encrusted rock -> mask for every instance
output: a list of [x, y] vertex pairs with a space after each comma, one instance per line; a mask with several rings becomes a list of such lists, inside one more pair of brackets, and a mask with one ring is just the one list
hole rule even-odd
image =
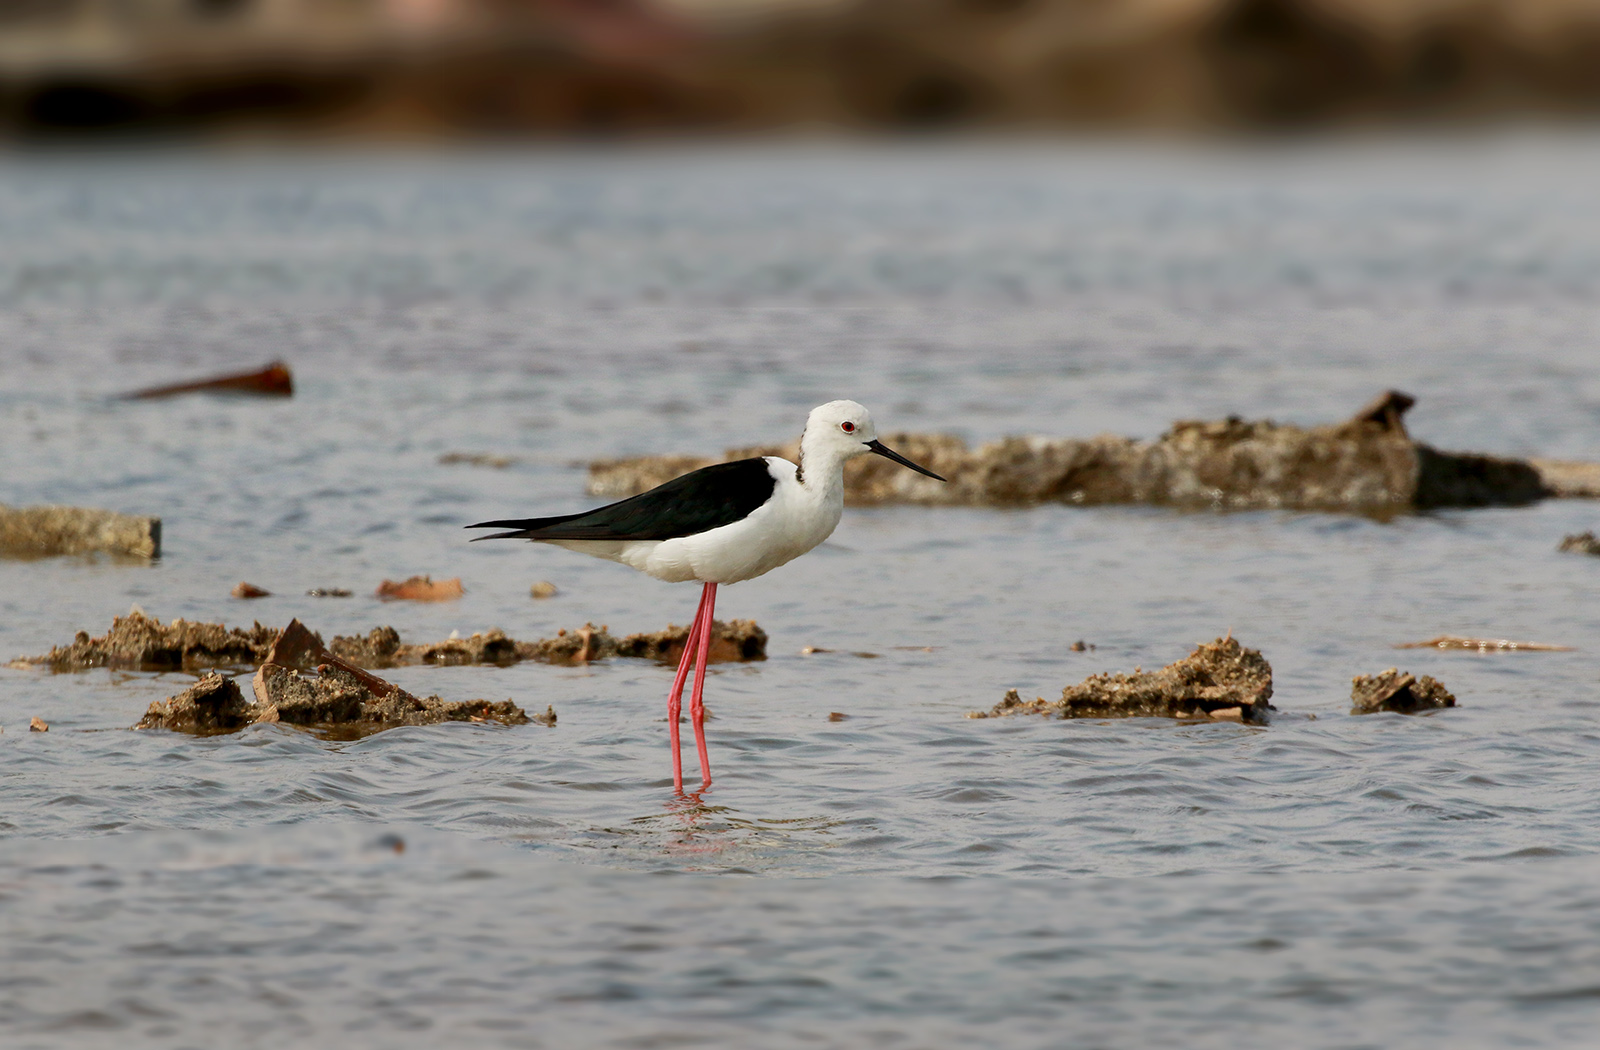
[[1264, 725], [1271, 710], [1272, 671], [1259, 651], [1242, 647], [1238, 641], [1229, 636], [1201, 646], [1184, 659], [1151, 673], [1136, 669], [1133, 674], [1099, 674], [1064, 689], [1060, 700], [1023, 700], [1016, 689], [1010, 690], [990, 712], [973, 712], [968, 716], [978, 718], [1027, 713], [1072, 718], [1151, 717], [1229, 719]]
[[1352, 681], [1352, 713], [1357, 715], [1385, 711], [1399, 712], [1407, 714], [1456, 706], [1456, 698], [1437, 680], [1429, 676], [1416, 676], [1391, 668], [1374, 675], [1354, 677]]
[[[335, 636], [325, 648], [320, 637], [295, 620], [282, 631], [255, 624], [250, 630], [176, 620], [167, 626], [137, 610], [115, 620], [108, 635], [95, 639], [80, 631], [74, 643], [41, 656], [14, 660], [10, 667], [42, 666], [61, 671], [110, 666], [155, 671], [254, 666], [270, 662], [307, 671], [332, 659], [350, 670], [419, 665], [510, 664], [527, 660], [570, 665], [621, 656], [678, 661], [688, 629], [674, 625], [662, 631], [633, 634], [619, 639], [593, 624], [537, 641], [515, 641], [498, 628], [425, 644], [403, 644], [393, 626], [376, 627], [365, 636]], [[768, 636], [753, 620], [714, 621], [709, 663], [765, 660]]]
[[215, 672], [209, 672], [190, 688], [175, 696], [151, 704], [146, 714], [135, 727], [139, 729], [160, 728], [202, 735], [234, 732], [255, 721], [257, 713], [251, 703], [245, 698], [234, 679]]
[[108, 634], [94, 638], [80, 630], [71, 645], [53, 648], [48, 654], [14, 661], [10, 667], [44, 666], [58, 672], [97, 667], [127, 668], [148, 671], [188, 670], [224, 666], [251, 666], [261, 663], [280, 632], [256, 623], [250, 629], [228, 629], [224, 625], [175, 620], [165, 625], [136, 608], [124, 616], [115, 618]]
[[[1549, 464], [1566, 481], [1547, 483], [1541, 470], [1547, 463], [1441, 451], [1411, 440], [1401, 418], [1414, 399], [1390, 390], [1342, 424], [1307, 428], [1268, 421], [1179, 421], [1154, 442], [1106, 434], [1084, 439], [1011, 437], [971, 450], [954, 435], [886, 434], [883, 439], [891, 447], [949, 479], [945, 485], [877, 457], [861, 457], [845, 465], [846, 498], [854, 504], [1022, 505], [1046, 501], [1082, 504], [1152, 503], [1191, 507], [1320, 509], [1382, 514], [1429, 507], [1523, 504], [1551, 495], [1600, 495], [1600, 482], [1588, 489], [1578, 482], [1583, 464]], [[590, 494], [621, 499], [716, 461], [697, 457], [667, 456], [600, 461], [590, 465]], [[726, 459], [775, 454], [794, 460], [798, 446], [790, 445], [727, 450]]]
[[394, 685], [348, 669], [325, 664], [310, 673], [270, 662], [259, 668], [252, 682], [253, 699], [246, 699], [234, 680], [212, 672], [182, 694], [153, 703], [135, 729], [164, 729], [200, 735], [229, 733], [260, 722], [281, 722], [314, 729], [334, 738], [351, 739], [403, 725], [426, 725], [449, 721], [490, 721], [511, 725], [533, 722], [552, 726], [556, 720], [553, 708], [532, 719], [513, 701], [494, 702], [480, 699], [449, 702], [437, 696], [418, 697]]
[[151, 559], [160, 555], [161, 522], [159, 518], [128, 515], [100, 509], [59, 506], [16, 508], [0, 505], [0, 557], [44, 557], [96, 553], [105, 553]]

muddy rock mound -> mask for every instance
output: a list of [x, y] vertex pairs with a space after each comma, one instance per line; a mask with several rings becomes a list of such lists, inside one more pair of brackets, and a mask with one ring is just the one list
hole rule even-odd
[[1429, 676], [1415, 676], [1392, 667], [1375, 675], [1357, 676], [1352, 679], [1352, 714], [1357, 715], [1386, 711], [1408, 714], [1457, 706], [1456, 698], [1437, 680]]
[[973, 712], [969, 716], [978, 718], [1027, 713], [1073, 718], [1159, 717], [1185, 719], [1210, 718], [1265, 724], [1273, 708], [1268, 701], [1272, 694], [1272, 670], [1259, 651], [1244, 647], [1229, 636], [1198, 647], [1187, 657], [1152, 673], [1137, 669], [1131, 674], [1098, 674], [1064, 690], [1059, 701], [1024, 701], [1014, 688], [990, 712]]
[[[1305, 427], [1263, 420], [1178, 421], [1153, 442], [1104, 433], [1090, 438], [1008, 437], [971, 451], [958, 436], [939, 434], [887, 434], [883, 440], [891, 447], [949, 479], [943, 484], [875, 456], [864, 456], [845, 465], [845, 496], [852, 505], [904, 503], [935, 505], [1014, 506], [1056, 501], [1082, 505], [1148, 503], [1199, 509], [1311, 509], [1382, 515], [1431, 507], [1517, 505], [1551, 496], [1600, 496], [1600, 469], [1594, 465], [1532, 461], [1441, 451], [1411, 439], [1401, 419], [1415, 399], [1397, 391], [1385, 392], [1341, 424]], [[590, 465], [589, 493], [614, 498], [636, 494], [717, 460], [693, 457], [669, 456], [600, 461]], [[797, 456], [795, 445], [727, 449], [727, 460], [759, 455]]]
[[17, 508], [0, 505], [0, 556], [30, 558], [99, 553], [149, 559], [160, 556], [161, 522], [159, 518], [127, 515], [101, 509], [60, 506]]
[[81, 630], [70, 645], [53, 648], [48, 654], [14, 661], [13, 667], [46, 667], [54, 671], [73, 671], [89, 668], [106, 667], [154, 671], [187, 670], [215, 667], [259, 665], [279, 635], [279, 630], [256, 623], [249, 629], [230, 629], [222, 625], [178, 620], [165, 624], [137, 609], [124, 616], [115, 618], [110, 632], [94, 639]]
[[494, 722], [507, 725], [555, 723], [554, 709], [531, 718], [515, 702], [481, 700], [448, 701], [437, 696], [419, 697], [379, 679], [380, 689], [372, 688], [373, 680], [327, 663], [310, 672], [270, 663], [262, 666], [252, 682], [252, 696], [247, 698], [235, 681], [213, 671], [183, 693], [152, 704], [135, 729], [162, 729], [198, 735], [230, 733], [256, 723], [280, 722], [310, 729], [330, 738], [353, 739], [403, 725], [427, 725], [450, 721]]
[[[713, 620], [711, 641], [708, 648], [707, 663], [756, 661], [765, 659], [768, 636], [753, 620], [735, 620], [728, 623]], [[652, 659], [661, 662], [675, 664], [681, 659], [689, 631], [687, 626], [670, 625], [662, 631], [629, 635], [617, 643], [617, 655]]]
[[207, 735], [234, 732], [255, 721], [257, 714], [252, 703], [246, 699], [234, 679], [215, 672], [209, 672], [193, 686], [177, 695], [151, 704], [145, 716], [134, 728], [139, 729], [160, 728], [200, 735]]

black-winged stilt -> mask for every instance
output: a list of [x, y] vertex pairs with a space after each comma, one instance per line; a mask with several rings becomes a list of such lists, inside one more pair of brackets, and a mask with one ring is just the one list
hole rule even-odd
[[711, 782], [704, 727], [703, 689], [717, 586], [755, 578], [815, 548], [831, 534], [842, 516], [844, 463], [873, 452], [940, 481], [945, 479], [882, 445], [867, 409], [855, 402], [839, 399], [812, 410], [800, 441], [799, 465], [777, 457], [761, 457], [704, 467], [631, 498], [586, 512], [541, 518], [481, 522], [467, 528], [504, 528], [515, 530], [475, 539], [525, 538], [616, 561], [668, 582], [702, 581], [702, 595], [669, 696], [668, 721], [676, 792], [683, 792], [679, 726], [681, 695], [690, 666], [696, 668], [690, 708], [705, 789]]

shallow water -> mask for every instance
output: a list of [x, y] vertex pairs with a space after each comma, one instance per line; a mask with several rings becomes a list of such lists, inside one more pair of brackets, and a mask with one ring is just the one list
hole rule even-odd
[[[187, 676], [0, 670], [0, 1041], [10, 1045], [401, 1045], [1572, 1046], [1600, 1023], [1596, 666], [1600, 560], [1556, 553], [1561, 535], [1594, 527], [1600, 507], [1556, 503], [1374, 520], [1298, 513], [1180, 514], [1153, 508], [851, 510], [826, 546], [770, 576], [721, 591], [718, 615], [756, 618], [772, 636], [767, 662], [714, 667], [707, 686], [715, 786], [696, 803], [671, 798], [662, 714], [672, 669], [642, 662], [393, 671], [409, 690], [556, 707], [556, 728], [441, 725], [337, 744], [272, 726], [210, 739], [122, 731]], [[813, 403], [847, 395], [871, 406], [882, 430], [1154, 436], [1176, 417], [1338, 420], [1386, 386], [1418, 394], [1411, 432], [1444, 448], [1599, 459], [1600, 139], [1568, 134], [1443, 143], [1216, 149], [1119, 145], [565, 152], [439, 157], [13, 157], [0, 171], [0, 502], [70, 502], [162, 516], [166, 555], [150, 567], [92, 558], [0, 562], [0, 657], [41, 652], [138, 605], [163, 618], [306, 623], [326, 636], [392, 623], [412, 642], [497, 626], [526, 639], [595, 621], [625, 633], [688, 620], [696, 594], [558, 550], [465, 542], [467, 521], [582, 508], [585, 460], [650, 451], [701, 452], [792, 437]], [[963, 719], [1012, 688], [1044, 696], [1097, 671], [1161, 665], [1228, 630], [1273, 662], [1278, 716], [1271, 726]], [[294, 400], [115, 402], [112, 393], [280, 358], [295, 366]], [[1430, 717], [1348, 716], [1349, 677], [1395, 665], [1441, 677], [1463, 706]], [[1573, 652], [1486, 655], [1392, 649], [1445, 632], [1564, 642]], [[467, 596], [440, 606], [378, 603], [379, 580], [462, 575]], [[438, 463], [451, 450], [516, 456], [505, 471]], [[248, 604], [227, 596], [241, 578], [275, 592]], [[349, 600], [305, 597], [316, 586], [353, 588]], [[562, 593], [536, 603], [527, 587], [543, 578]]]

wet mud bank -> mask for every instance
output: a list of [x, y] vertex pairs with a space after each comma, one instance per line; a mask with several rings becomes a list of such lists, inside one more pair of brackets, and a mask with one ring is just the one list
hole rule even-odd
[[[248, 629], [178, 619], [165, 624], [137, 609], [114, 619], [111, 630], [98, 638], [80, 630], [73, 642], [42, 655], [15, 659], [7, 666], [64, 672], [104, 667], [149, 671], [198, 670], [219, 667], [248, 667], [270, 662], [272, 652], [296, 627], [322, 646], [321, 637], [294, 622], [283, 631], [256, 623]], [[373, 669], [420, 665], [511, 664], [527, 660], [568, 665], [618, 657], [631, 657], [676, 662], [681, 656], [689, 628], [670, 625], [664, 630], [617, 637], [591, 624], [577, 630], [562, 630], [553, 638], [519, 642], [498, 629], [426, 644], [404, 644], [393, 627], [377, 627], [364, 636], [334, 636], [325, 651], [352, 667]], [[765, 660], [768, 635], [752, 620], [736, 620], [726, 623], [714, 621], [708, 663]]]
[[1272, 695], [1272, 670], [1259, 651], [1246, 648], [1230, 636], [1198, 647], [1187, 657], [1150, 673], [1137, 668], [1132, 674], [1097, 674], [1063, 690], [1060, 699], [1024, 701], [1014, 688], [989, 712], [969, 712], [969, 718], [986, 718], [1020, 714], [1035, 714], [1066, 718], [1162, 717], [1180, 719], [1223, 719], [1266, 725], [1274, 708], [1268, 701]]
[[103, 509], [60, 506], [17, 508], [0, 505], [0, 557], [32, 558], [90, 554], [105, 554], [144, 559], [159, 558], [161, 547], [161, 518], [123, 514]]
[[[855, 505], [896, 504], [1010, 506], [1055, 502], [1089, 505], [1144, 503], [1194, 508], [1259, 509], [1281, 508], [1384, 514], [1436, 508], [1521, 505], [1552, 497], [1600, 498], [1600, 465], [1442, 451], [1410, 438], [1402, 418], [1415, 399], [1390, 390], [1343, 423], [1312, 427], [1230, 418], [1218, 421], [1179, 421], [1153, 442], [1106, 434], [1088, 438], [1009, 437], [973, 450], [953, 435], [901, 433], [884, 435], [888, 445], [950, 480], [946, 485], [901, 469], [878, 457], [863, 457], [846, 465], [846, 496]], [[686, 456], [650, 456], [591, 463], [589, 494], [621, 499], [716, 461]], [[726, 460], [770, 454], [794, 459], [798, 449], [792, 444], [727, 450]]]

